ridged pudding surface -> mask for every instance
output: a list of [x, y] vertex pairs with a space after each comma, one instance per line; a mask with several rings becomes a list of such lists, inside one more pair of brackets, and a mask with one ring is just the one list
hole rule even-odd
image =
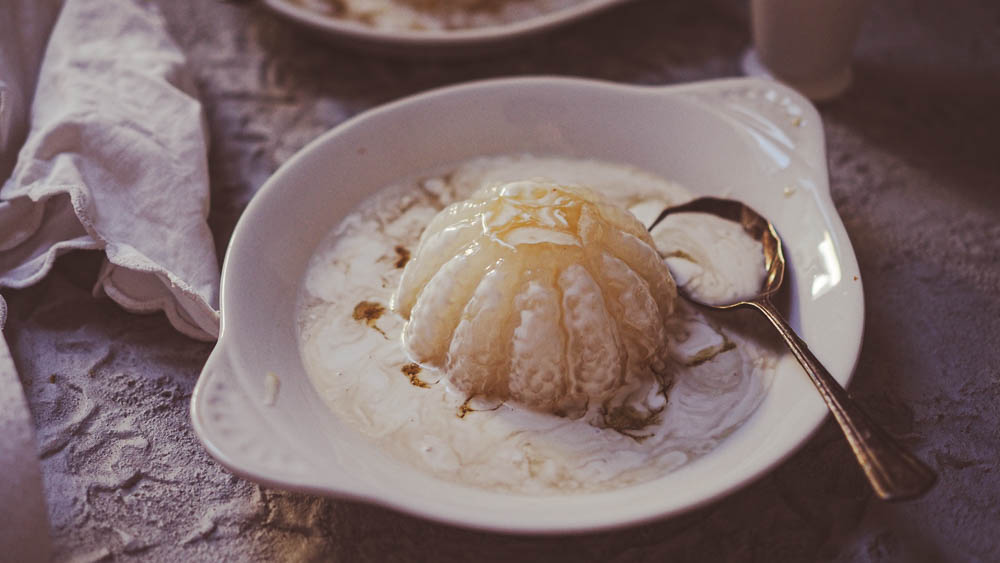
[[468, 394], [513, 401], [529, 407], [559, 414], [581, 415], [590, 405], [610, 409], [609, 401], [630, 402], [647, 411], [646, 397], [668, 386], [666, 321], [674, 309], [676, 287], [644, 226], [630, 214], [590, 189], [532, 180], [493, 185], [443, 210], [430, 222], [403, 273], [392, 307], [407, 320], [402, 339], [414, 360], [442, 369], [453, 385]]

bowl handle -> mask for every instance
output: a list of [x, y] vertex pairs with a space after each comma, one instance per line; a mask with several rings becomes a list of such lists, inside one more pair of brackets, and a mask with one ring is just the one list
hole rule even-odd
[[290, 446], [269, 423], [265, 410], [270, 408], [267, 396], [251, 397], [237, 379], [235, 364], [226, 344], [220, 340], [207, 361], [194, 390], [191, 407], [192, 423], [196, 433], [208, 452], [218, 461], [235, 474], [255, 481], [287, 487], [294, 484], [304, 488], [315, 486], [308, 477], [315, 472], [309, 463]]
[[[800, 160], [815, 170], [825, 171], [826, 159], [824, 131], [820, 114], [814, 105], [804, 96], [793, 89], [773, 80], [757, 78], [737, 78], [710, 81], [662, 88], [663, 94], [683, 96], [722, 118], [753, 131], [759, 143], [768, 145], [771, 149]], [[828, 183], [817, 187], [828, 193]]]

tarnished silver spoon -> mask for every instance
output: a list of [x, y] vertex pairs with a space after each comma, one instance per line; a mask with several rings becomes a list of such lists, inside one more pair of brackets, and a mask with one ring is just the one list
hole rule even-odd
[[932, 470], [904, 449], [862, 411], [849, 394], [829, 373], [811, 352], [805, 343], [793, 330], [772, 303], [771, 298], [778, 290], [783, 282], [785, 265], [780, 239], [771, 223], [750, 207], [738, 201], [709, 197], [703, 197], [663, 211], [649, 227], [650, 231], [669, 215], [688, 212], [706, 213], [739, 223], [747, 234], [763, 245], [766, 275], [760, 292], [752, 298], [727, 304], [707, 304], [679, 288], [682, 295], [688, 300], [701, 306], [718, 310], [741, 308], [752, 308], [762, 312], [782, 337], [814, 384], [838, 423], [876, 494], [884, 500], [905, 500], [919, 497], [932, 487], [938, 477]]

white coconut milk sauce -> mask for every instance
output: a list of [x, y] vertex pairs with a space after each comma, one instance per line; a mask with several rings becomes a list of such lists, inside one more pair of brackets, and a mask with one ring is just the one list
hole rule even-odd
[[[668, 327], [671, 334], [670, 356], [676, 372], [665, 408], [653, 419], [617, 429], [593, 427], [583, 419], [574, 420], [467, 396], [451, 388], [438, 371], [413, 364], [403, 351], [400, 337], [405, 320], [387, 309], [404, 267], [424, 228], [440, 209], [488, 184], [538, 178], [595, 189], [647, 222], [666, 205], [679, 203], [692, 197], [682, 187], [631, 167], [595, 161], [523, 156], [478, 158], [378, 190], [338, 225], [318, 248], [308, 268], [299, 300], [299, 339], [304, 365], [315, 388], [335, 414], [395, 458], [446, 480], [496, 490], [535, 494], [612, 489], [657, 478], [708, 452], [750, 416], [768, 389], [779, 353], [749, 326], [753, 324], [739, 314], [709, 315], [681, 301]], [[740, 294], [761, 281], [763, 259], [758, 248], [740, 239], [740, 227], [689, 216], [657, 228], [653, 234], [662, 253], [684, 261], [678, 281], [715, 300]]]

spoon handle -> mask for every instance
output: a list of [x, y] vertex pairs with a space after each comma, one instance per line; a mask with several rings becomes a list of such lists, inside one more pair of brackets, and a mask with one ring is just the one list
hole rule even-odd
[[767, 297], [747, 302], [763, 313], [779, 332], [820, 393], [838, 423], [876, 494], [883, 500], [905, 500], [919, 497], [930, 489], [938, 477], [933, 471], [903, 448], [863, 412], [847, 391], [836, 381], [811, 352], [805, 343], [792, 329]]

